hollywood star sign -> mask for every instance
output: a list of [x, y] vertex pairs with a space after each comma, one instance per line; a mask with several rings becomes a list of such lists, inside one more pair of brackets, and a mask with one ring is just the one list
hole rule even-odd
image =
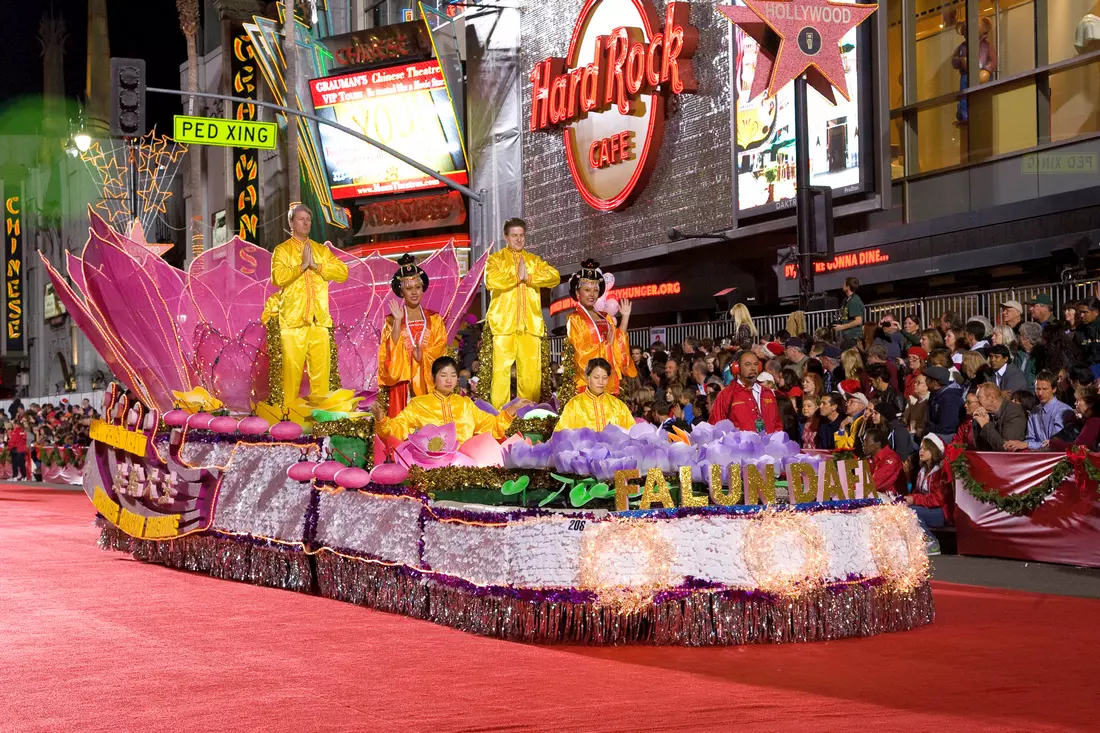
[[652, 172], [663, 137], [667, 96], [697, 91], [691, 59], [698, 42], [698, 30], [689, 24], [689, 2], [668, 2], [661, 29], [659, 17], [648, 0], [587, 0], [579, 15], [565, 58], [546, 58], [531, 70], [530, 131], [563, 130], [566, 158], [581, 198], [596, 210], [611, 211], [627, 207], [644, 188]]

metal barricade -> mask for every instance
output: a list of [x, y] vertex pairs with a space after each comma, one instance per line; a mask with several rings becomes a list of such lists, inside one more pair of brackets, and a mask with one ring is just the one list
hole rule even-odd
[[[957, 312], [964, 322], [976, 315], [986, 316], [994, 324], [1000, 320], [999, 306], [1007, 300], [1015, 300], [1026, 306], [1027, 302], [1040, 295], [1048, 295], [1052, 299], [1055, 319], [1060, 317], [1066, 304], [1099, 295], [1100, 280], [1094, 278], [1070, 283], [1052, 283], [934, 296], [925, 298], [875, 302], [866, 306], [864, 320], [868, 323], [877, 323], [887, 312], [902, 320], [909, 315], [916, 315], [923, 329], [934, 326], [945, 311]], [[664, 330], [666, 347], [678, 346], [685, 338], [710, 339], [716, 343], [733, 335], [733, 320], [666, 325], [659, 327]], [[790, 313], [752, 317], [761, 338], [769, 338], [785, 328]], [[812, 335], [817, 329], [832, 326], [837, 319], [837, 310], [805, 311], [806, 329]], [[650, 328], [632, 328], [628, 333], [630, 344], [645, 349], [650, 347]], [[564, 337], [550, 337], [551, 360], [556, 362], [560, 361]]]

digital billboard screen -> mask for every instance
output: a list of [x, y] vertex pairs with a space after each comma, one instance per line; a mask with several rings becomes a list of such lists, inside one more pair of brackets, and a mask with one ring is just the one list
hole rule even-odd
[[[438, 62], [433, 60], [311, 80], [310, 87], [315, 113], [378, 141], [462, 185], [468, 182], [466, 159], [458, 124]], [[414, 192], [442, 187], [442, 183], [374, 146], [326, 125], [320, 125], [322, 150], [328, 170], [330, 187], [335, 200]]]
[[[794, 84], [788, 84], [773, 97], [765, 93], [752, 100], [749, 96], [755, 72], [758, 44], [735, 26], [735, 83], [737, 94], [735, 147], [738, 215], [742, 217], [794, 207], [796, 187]], [[808, 93], [809, 154], [812, 185], [831, 187], [837, 197], [865, 190], [860, 148], [861, 93], [858, 52], [860, 29], [856, 28], [844, 36], [841, 43], [842, 57], [850, 100], [834, 92], [837, 105], [832, 104], [811, 88]]]

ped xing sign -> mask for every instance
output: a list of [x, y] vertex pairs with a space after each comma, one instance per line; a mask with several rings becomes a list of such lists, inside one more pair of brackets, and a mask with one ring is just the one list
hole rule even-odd
[[258, 122], [230, 120], [215, 118], [183, 116], [177, 115], [174, 119], [174, 137], [177, 142], [189, 144], [212, 145], [242, 148], [273, 149], [276, 147], [276, 138], [278, 126], [277, 122]]

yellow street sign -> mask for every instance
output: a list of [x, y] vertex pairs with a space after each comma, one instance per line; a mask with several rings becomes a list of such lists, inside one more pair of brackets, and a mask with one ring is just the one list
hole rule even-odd
[[174, 138], [178, 143], [212, 145], [243, 148], [274, 149], [276, 145], [276, 138], [278, 126], [276, 122], [259, 122], [231, 120], [215, 118], [183, 116], [177, 115], [174, 119]]

